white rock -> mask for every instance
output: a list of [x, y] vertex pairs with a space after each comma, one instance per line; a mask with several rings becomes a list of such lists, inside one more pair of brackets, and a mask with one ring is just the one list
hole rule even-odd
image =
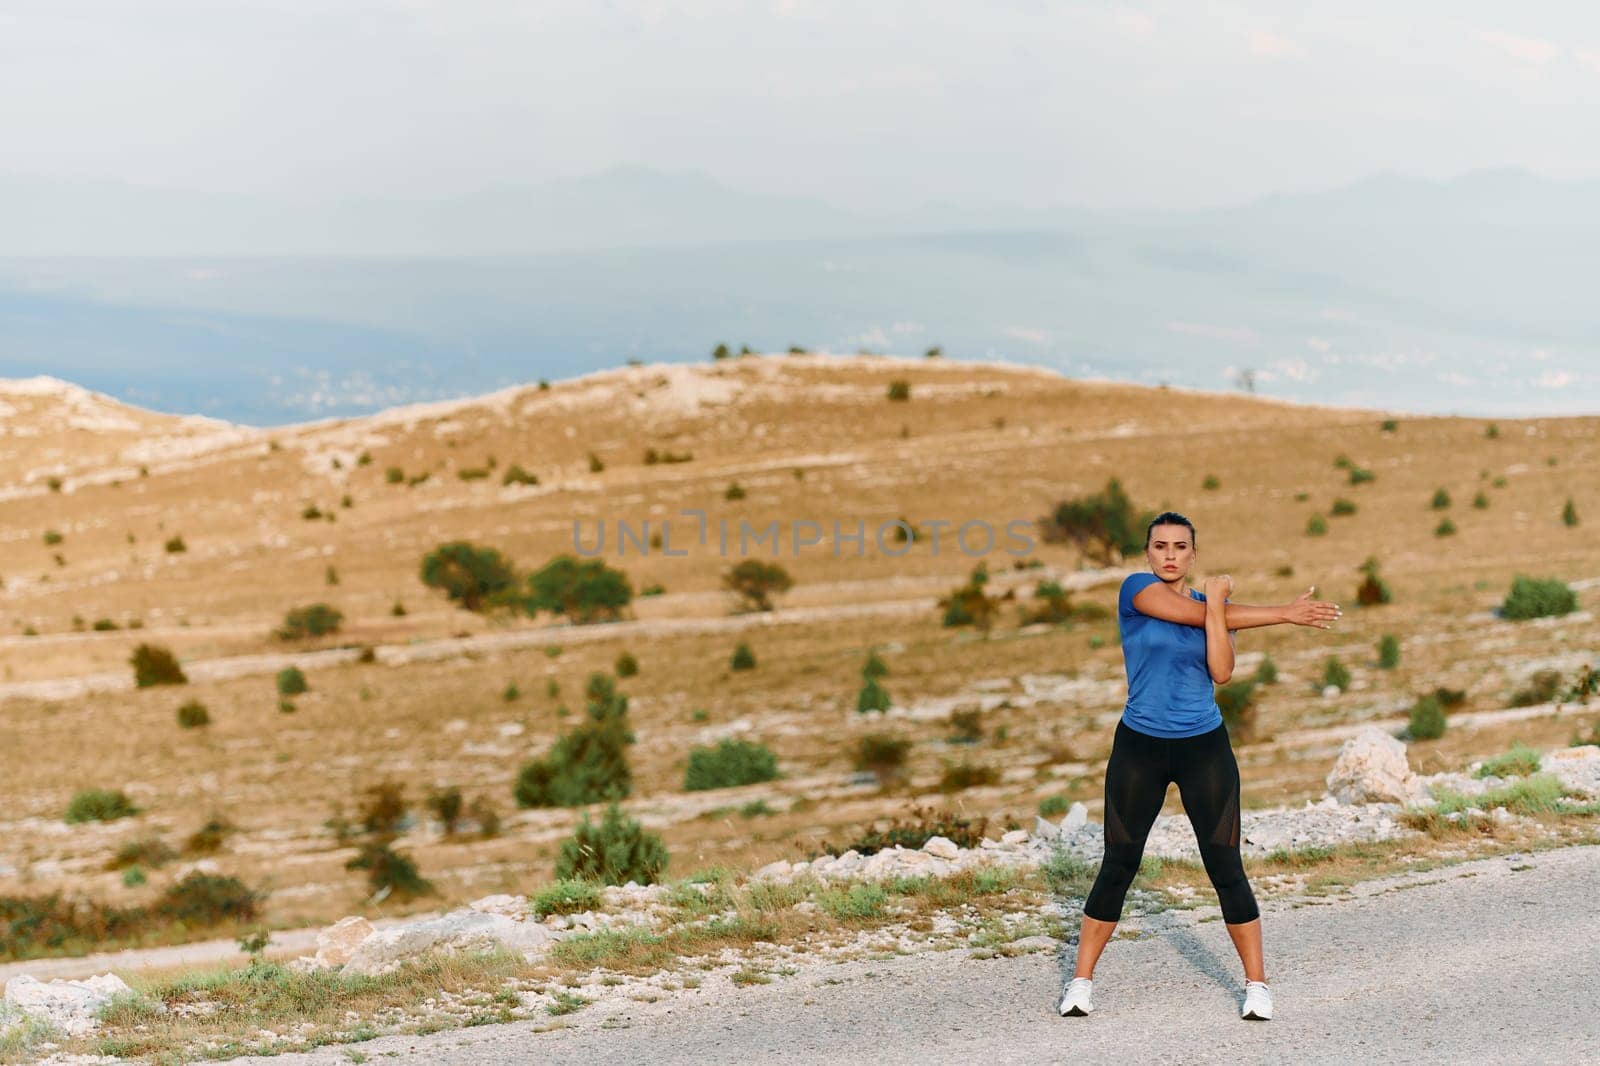
[[342, 969], [344, 973], [374, 975], [396, 967], [401, 960], [436, 950], [488, 950], [504, 949], [528, 955], [540, 953], [555, 939], [549, 928], [538, 922], [518, 922], [504, 915], [462, 910], [439, 917], [405, 924], [375, 932], [363, 941]]
[[942, 836], [933, 836], [926, 841], [922, 847], [923, 851], [940, 858], [951, 859], [956, 859], [960, 853], [958, 846], [948, 839]]
[[1555, 775], [1567, 789], [1600, 798], [1600, 746], [1584, 745], [1546, 752], [1540, 759], [1540, 770]]
[[1343, 804], [1375, 802], [1419, 802], [1427, 798], [1426, 787], [1407, 764], [1405, 744], [1378, 728], [1369, 726], [1346, 742], [1326, 780], [1328, 791]]
[[1010, 845], [1023, 844], [1028, 840], [1028, 833], [1024, 830], [1019, 829], [1005, 832], [1001, 839], [1001, 843]]
[[366, 918], [359, 916], [346, 916], [317, 934], [315, 960], [319, 966], [336, 968], [345, 965], [363, 942], [374, 934], [374, 928]]
[[115, 995], [133, 991], [119, 978], [109, 973], [80, 980], [53, 980], [43, 983], [28, 975], [21, 975], [11, 978], [6, 985], [5, 1002], [8, 1006], [48, 1023], [69, 1036], [81, 1036], [98, 1028], [97, 1012]]
[[468, 904], [468, 908], [481, 913], [500, 914], [519, 920], [527, 917], [529, 907], [527, 898], [523, 896], [504, 894], [495, 894], [478, 899]]
[[1062, 828], [1040, 816], [1036, 817], [1034, 833], [1035, 838], [1046, 840], [1055, 840], [1062, 834]]
[[1047, 935], [1033, 935], [1012, 941], [1009, 946], [1015, 949], [1030, 950], [1053, 949], [1057, 947], [1057, 942], [1055, 938]]
[[1061, 831], [1069, 835], [1084, 827], [1087, 821], [1088, 810], [1085, 804], [1080, 801], [1074, 801], [1070, 807], [1066, 817], [1061, 825]]
[[772, 879], [785, 877], [794, 872], [792, 865], [784, 860], [776, 860], [758, 869], [754, 876], [764, 879]]
[[1339, 686], [1331, 684], [1323, 687], [1321, 694], [1322, 698], [1326, 699], [1330, 699], [1338, 696], [1342, 691]]

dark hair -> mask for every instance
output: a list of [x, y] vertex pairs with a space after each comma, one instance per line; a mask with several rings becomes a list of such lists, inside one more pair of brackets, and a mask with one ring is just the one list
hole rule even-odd
[[1191, 547], [1197, 547], [1197, 540], [1194, 526], [1191, 520], [1185, 516], [1173, 511], [1164, 511], [1151, 520], [1147, 528], [1145, 548], [1149, 547], [1153, 529], [1156, 525], [1165, 524], [1174, 524], [1186, 526], [1190, 532]]

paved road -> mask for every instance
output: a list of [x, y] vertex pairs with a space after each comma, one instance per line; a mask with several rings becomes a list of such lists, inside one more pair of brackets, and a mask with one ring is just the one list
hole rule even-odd
[[[353, 1047], [371, 1061], [455, 1064], [787, 1064], [1084, 1063], [1146, 1064], [1169, 1063], [1600, 1063], [1600, 846], [1540, 853], [1520, 860], [1494, 859], [1358, 885], [1354, 899], [1295, 908], [1281, 902], [1264, 907], [1268, 973], [1277, 1002], [1275, 1021], [1255, 1024], [1238, 1020], [1239, 965], [1220, 922], [1199, 922], [1191, 912], [1160, 915], [1144, 921], [1149, 937], [1113, 942], [1096, 972], [1096, 1012], [1088, 1018], [1060, 1018], [1053, 1009], [1074, 949], [976, 961], [960, 951], [821, 967], [740, 991], [717, 1007], [677, 1001], [584, 1009], [570, 1029], [536, 1033], [531, 1022], [373, 1041]], [[261, 1063], [349, 1063], [345, 1050], [329, 1048], [312, 1055], [284, 1055]]]

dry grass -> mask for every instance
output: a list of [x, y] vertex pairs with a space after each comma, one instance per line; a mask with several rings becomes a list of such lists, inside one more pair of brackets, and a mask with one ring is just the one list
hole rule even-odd
[[[1278, 627], [1240, 633], [1241, 670], [1269, 650], [1283, 682], [1260, 690], [1259, 743], [1239, 747], [1247, 803], [1260, 806], [1317, 797], [1339, 741], [1295, 733], [1396, 714], [1414, 692], [1442, 684], [1469, 692], [1466, 712], [1498, 708], [1529, 671], [1592, 643], [1593, 622], [1505, 623], [1486, 617], [1519, 570], [1579, 578], [1596, 570], [1600, 549], [1557, 519], [1561, 499], [1595, 495], [1595, 419], [1502, 420], [1498, 441], [1472, 419], [1404, 418], [1399, 433], [1380, 433], [1376, 413], [1082, 382], [989, 366], [797, 358], [700, 367], [701, 385], [735, 390], [731, 404], [688, 411], [663, 370], [645, 367], [612, 373], [610, 394], [588, 381], [450, 411], [277, 429], [199, 459], [151, 460], [148, 478], [117, 457], [137, 436], [51, 430], [40, 400], [18, 404], [43, 435], [0, 440], [12, 485], [59, 447], [68, 491], [7, 499], [1, 684], [130, 672], [125, 659], [142, 639], [171, 646], [196, 680], [187, 687], [0, 702], [8, 808], [0, 814], [0, 895], [69, 889], [125, 905], [158, 893], [171, 868], [130, 889], [103, 866], [127, 840], [157, 834], [179, 841], [216, 811], [241, 827], [215, 858], [222, 870], [268, 890], [268, 925], [323, 924], [345, 913], [392, 914], [545, 883], [576, 811], [515, 813], [499, 839], [447, 838], [424, 819], [398, 841], [444, 894], [436, 903], [370, 905], [324, 820], [380, 779], [402, 780], [417, 808], [429, 788], [454, 785], [509, 812], [515, 770], [574, 720], [587, 675], [633, 653], [641, 673], [621, 681], [636, 731], [632, 812], [666, 840], [675, 874], [714, 864], [739, 869], [806, 854], [934, 791], [945, 763], [960, 758], [1003, 769], [1000, 780], [953, 794], [965, 812], [1028, 824], [1039, 799], [1060, 793], [1098, 807], [1098, 773], [1124, 693], [1114, 620], [1018, 630], [1012, 602], [988, 639], [941, 627], [932, 599], [964, 581], [973, 559], [920, 542], [904, 557], [818, 550], [782, 560], [797, 582], [772, 616], [729, 619], [715, 548], [621, 559], [636, 588], [659, 581], [668, 594], [635, 601], [638, 623], [576, 629], [496, 622], [448, 608], [416, 579], [421, 554], [450, 538], [496, 545], [528, 568], [570, 548], [572, 519], [634, 522], [691, 507], [760, 527], [770, 521], [1031, 519], [1116, 475], [1139, 506], [1183, 509], [1200, 525], [1200, 573], [1230, 571], [1245, 602], [1284, 602], [1310, 584], [1349, 607], [1362, 559], [1377, 554], [1397, 602], [1347, 614], [1335, 633]], [[280, 714], [269, 662], [240, 677], [204, 680], [204, 660], [286, 652], [271, 634], [289, 608], [321, 601], [345, 612], [343, 631], [296, 647], [352, 647], [343, 663], [304, 663], [312, 690]], [[1419, 770], [1455, 769], [1516, 739], [1545, 748], [1593, 726], [1600, 707], [1473, 729], [1461, 725], [1411, 750]], [[763, 741], [779, 755], [779, 782], [686, 796], [682, 752], [730, 734]], [[887, 792], [848, 785], [851, 748], [862, 733], [891, 728], [914, 739], [907, 783]], [[1084, 584], [1074, 599], [1109, 607], [1121, 573], [1081, 574], [1072, 550], [1038, 544], [1045, 570], [1011, 573], [1007, 555], [990, 556], [996, 592], [1049, 575]], [[1463, 499], [1483, 471], [1508, 477], [1487, 511], [1459, 511], [1447, 555], [1435, 551], [1426, 499], [1440, 483]], [[62, 835], [56, 824], [73, 790], [123, 787], [146, 814]], [[860, 665], [874, 647], [891, 669], [883, 684], [910, 716], [855, 714]], [[459, 633], [524, 639], [527, 644], [396, 664], [389, 659]], [[539, 474], [537, 490], [455, 477], [492, 456]], [[1353, 668], [1353, 690], [1325, 702], [1306, 685], [1330, 651]], [[1361, 504], [1322, 538], [1303, 537], [1305, 515], [1341, 493]], [[984, 742], [947, 746], [949, 711], [981, 707]], [[1380, 633], [1398, 633], [1404, 653], [1394, 672], [1372, 666]], [[192, 697], [210, 708], [211, 725], [180, 731], [173, 710]], [[1351, 489], [1332, 461], [1342, 452], [1379, 476]], [[759, 669], [731, 674], [727, 658], [740, 638], [753, 644]], [[645, 446], [694, 452], [693, 463], [644, 466]], [[913, 382], [908, 406], [882, 401], [887, 370]], [[384, 483], [387, 466], [433, 475], [413, 489]], [[177, 433], [174, 419], [139, 414], [145, 436]], [[1030, 700], [1028, 677], [1053, 677], [1060, 693]], [[120, 487], [75, 480], [126, 465]], [[337, 515], [335, 522], [302, 520], [308, 502]], [[88, 631], [102, 616], [142, 630]], [[189, 550], [169, 555], [161, 543], [181, 532]], [[356, 645], [378, 647], [378, 662], [355, 662]], [[748, 496], [722, 498], [735, 476]], [[1200, 493], [1207, 472], [1225, 487]], [[591, 475], [590, 450], [608, 465]]]

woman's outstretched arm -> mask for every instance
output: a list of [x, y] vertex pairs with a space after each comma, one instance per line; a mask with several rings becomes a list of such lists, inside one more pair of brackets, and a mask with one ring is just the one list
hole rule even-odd
[[[1286, 623], [1328, 629], [1342, 613], [1337, 603], [1312, 600], [1313, 587], [1286, 605], [1251, 605], [1228, 602], [1224, 604], [1227, 629], [1234, 630]], [[1159, 585], [1152, 584], [1134, 596], [1133, 604], [1141, 613], [1172, 622], [1204, 628], [1206, 619], [1206, 603], [1188, 597], [1175, 595]]]

